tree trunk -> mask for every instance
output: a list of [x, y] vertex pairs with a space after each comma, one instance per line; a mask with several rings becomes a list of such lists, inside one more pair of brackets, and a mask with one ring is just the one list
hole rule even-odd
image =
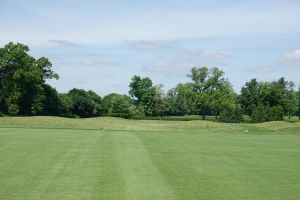
[[205, 120], [205, 114], [206, 116], [205, 107], [204, 105], [200, 105], [199, 108], [200, 106], [199, 115], [202, 115], [202, 120]]
[[215, 120], [218, 121], [218, 113], [220, 116], [220, 110], [216, 109], [215, 116]]
[[202, 111], [202, 120], [205, 120], [205, 115], [206, 115], [204, 106], [203, 108]]
[[298, 112], [298, 117], [300, 121], [300, 101], [299, 99]]

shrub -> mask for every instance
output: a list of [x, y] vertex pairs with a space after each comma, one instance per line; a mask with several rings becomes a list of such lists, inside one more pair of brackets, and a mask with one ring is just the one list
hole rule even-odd
[[123, 95], [117, 95], [112, 99], [111, 104], [109, 110], [109, 114], [112, 113], [122, 113], [126, 115], [128, 115], [129, 111], [129, 107], [131, 106], [131, 100], [129, 96]]
[[59, 112], [60, 114], [58, 115], [65, 117], [71, 117], [71, 118], [75, 117], [73, 113], [72, 114], [73, 104], [72, 98], [68, 96], [69, 95], [63, 93], [59, 93], [58, 95], [59, 101], [59, 106], [58, 104]]
[[78, 89], [74, 88], [68, 92], [68, 96], [71, 97], [73, 103], [72, 112], [72, 113], [81, 117], [90, 117], [97, 116], [97, 112], [95, 112], [97, 108], [95, 102], [86, 91], [82, 89]]
[[129, 118], [136, 119], [145, 117], [145, 115], [144, 108], [141, 106], [137, 106], [133, 105], [129, 107]]
[[261, 104], [259, 104], [252, 112], [251, 116], [249, 117], [251, 117], [251, 121], [255, 123], [258, 123], [268, 121], [268, 117], [265, 107]]
[[19, 106], [16, 104], [12, 103], [8, 105], [8, 111], [9, 115], [13, 116], [17, 116], [19, 112]]
[[219, 120], [222, 122], [233, 123], [238, 123], [243, 122], [243, 113], [242, 109], [238, 106], [231, 106], [226, 108], [221, 111]]
[[284, 111], [282, 106], [280, 105], [276, 106], [270, 108], [269, 116], [269, 120], [272, 121], [279, 121], [283, 120], [284, 115]]
[[47, 84], [45, 84], [43, 85], [45, 96], [45, 97], [43, 101], [43, 110], [42, 114], [45, 115], [59, 115], [59, 103], [60, 103], [57, 91], [56, 90], [56, 89]]
[[123, 118], [127, 119], [130, 118], [129, 114], [127, 113], [109, 113], [102, 116], [116, 117]]
[[251, 121], [256, 123], [270, 121], [278, 121], [283, 120], [284, 112], [283, 107], [280, 105], [271, 107], [267, 106], [264, 107], [262, 104], [259, 104], [254, 110], [252, 113], [251, 117]]

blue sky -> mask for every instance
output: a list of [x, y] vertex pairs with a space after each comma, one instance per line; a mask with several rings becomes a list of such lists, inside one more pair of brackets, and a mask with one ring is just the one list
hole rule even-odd
[[76, 0], [0, 0], [0, 45], [2, 46], [10, 41], [24, 43], [30, 47], [32, 56], [46, 56], [52, 61], [54, 70], [60, 75], [60, 79], [48, 81], [59, 91], [65, 92], [74, 87], [93, 90], [102, 95], [112, 92], [127, 93], [130, 80], [133, 75], [149, 76], [155, 84], [165, 84], [165, 91], [173, 87], [178, 83], [190, 81], [186, 76], [192, 66], [199, 66], [218, 67], [224, 71], [238, 93], [245, 82], [254, 77], [261, 81], [271, 81], [283, 77], [300, 85], [300, 0], [293, 0], [271, 1], [257, 0], [248, 1], [220, 0], [203, 1], [199, 0], [130, 0], [126, 1], [122, 0], [88, 0], [84, 1]]

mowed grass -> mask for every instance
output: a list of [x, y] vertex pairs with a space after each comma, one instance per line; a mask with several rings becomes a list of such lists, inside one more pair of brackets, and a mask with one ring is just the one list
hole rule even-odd
[[110, 118], [80, 119], [69, 119], [49, 117], [27, 117], [25, 118], [0, 118], [0, 199], [6, 200], [33, 199], [54, 200], [115, 199], [119, 200], [126, 199], [130, 200], [155, 199], [226, 199], [230, 200], [255, 199], [277, 200], [292, 199], [300, 199], [300, 123], [276, 122], [246, 125], [242, 124], [220, 124], [212, 122], [195, 121], [181, 122], [157, 121], [139, 121]]

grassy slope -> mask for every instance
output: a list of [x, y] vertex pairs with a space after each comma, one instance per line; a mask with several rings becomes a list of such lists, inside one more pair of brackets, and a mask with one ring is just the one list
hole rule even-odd
[[[141, 199], [228, 199], [232, 200], [239, 199], [300, 199], [300, 142], [299, 131], [299, 123], [276, 122], [263, 124], [243, 125], [218, 124], [211, 122], [203, 122], [195, 121], [182, 123], [163, 121], [135, 121], [110, 118], [78, 119], [69, 119], [45, 117], [34, 117], [32, 118], [0, 118], [0, 165], [0, 199], [10, 200], [27, 199], [81, 199], [126, 199], [130, 200]], [[123, 131], [116, 131], [107, 129], [128, 129]], [[10, 126], [28, 128], [2, 128]], [[62, 129], [50, 129], [45, 127], [64, 128]], [[245, 134], [244, 130], [250, 130], [250, 134]]]
[[131, 120], [109, 117], [104, 117], [80, 119], [65, 118], [57, 117], [48, 117], [39, 116], [35, 117], [0, 117], [0, 127], [44, 128], [89, 129], [118, 130], [134, 130], [157, 131], [200, 131], [207, 130], [211, 131], [234, 132], [253, 132], [253, 133], [265, 131], [270, 132], [285, 130], [289, 130], [300, 131], [300, 122], [294, 122], [294, 123], [282, 121], [283, 122], [270, 122], [258, 124], [234, 124], [218, 123], [210, 121], [195, 120], [193, 121], [178, 121], [156, 120]]

